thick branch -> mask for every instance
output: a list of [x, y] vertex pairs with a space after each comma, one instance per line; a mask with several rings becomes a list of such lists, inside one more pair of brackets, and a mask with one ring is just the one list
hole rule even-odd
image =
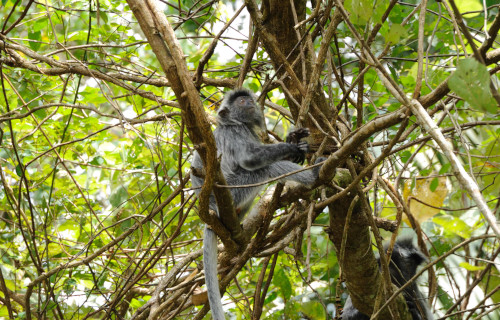
[[[205, 182], [199, 194], [199, 215], [206, 221], [211, 220], [208, 212], [209, 196], [213, 190], [216, 197], [220, 215], [230, 219], [232, 223], [225, 223], [225, 227], [230, 227], [231, 234], [240, 234], [241, 230], [233, 207], [229, 190], [213, 188], [216, 183], [226, 185], [218, 164], [215, 142], [210, 126], [198, 93], [195, 87], [184, 60], [183, 53], [178, 43], [173, 30], [165, 15], [157, 9], [153, 0], [144, 1], [132, 0], [127, 1], [139, 23], [171, 85], [174, 92], [178, 99], [189, 136], [195, 145], [203, 146], [198, 151], [205, 165]], [[230, 241], [224, 241], [227, 248], [235, 249]]]

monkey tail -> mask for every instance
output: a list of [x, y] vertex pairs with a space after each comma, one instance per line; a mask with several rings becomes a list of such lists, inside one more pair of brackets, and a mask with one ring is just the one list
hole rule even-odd
[[219, 287], [217, 267], [217, 235], [210, 229], [205, 226], [204, 235], [203, 258], [205, 276], [205, 280], [209, 302], [212, 313], [212, 318], [215, 320], [225, 320], [224, 312], [222, 307], [221, 298]]

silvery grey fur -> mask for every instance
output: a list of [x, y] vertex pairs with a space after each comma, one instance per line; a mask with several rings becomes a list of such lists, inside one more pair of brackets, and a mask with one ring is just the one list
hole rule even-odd
[[[303, 168], [295, 162], [303, 162], [308, 147], [307, 143], [300, 141], [293, 143], [282, 143], [267, 145], [262, 144], [257, 134], [258, 130], [265, 130], [265, 121], [261, 110], [252, 92], [245, 89], [237, 89], [227, 93], [218, 112], [218, 125], [214, 132], [218, 154], [221, 158], [221, 169], [228, 185], [245, 185], [259, 183]], [[204, 235], [204, 265], [206, 286], [213, 319], [218, 320], [225, 319], [221, 302], [221, 298], [217, 276], [217, 238], [215, 233], [205, 226]], [[241, 220], [251, 207], [254, 199], [264, 186], [259, 187], [237, 188], [230, 189], [234, 206]], [[318, 177], [319, 167], [310, 170], [302, 171], [284, 178], [282, 182], [292, 180], [308, 186], [313, 185]], [[200, 169], [204, 166], [199, 155], [196, 151], [191, 166]], [[191, 174], [192, 186], [196, 188], [202, 186], [204, 179]], [[210, 208], [219, 214], [213, 193], [210, 198]], [[300, 129], [299, 139], [304, 136], [304, 129]], [[321, 157], [317, 162], [325, 160]], [[197, 188], [197, 193], [201, 190]]]

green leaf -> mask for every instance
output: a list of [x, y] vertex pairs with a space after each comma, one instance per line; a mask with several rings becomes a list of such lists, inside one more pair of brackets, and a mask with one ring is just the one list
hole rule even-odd
[[41, 42], [37, 42], [40, 41], [41, 41], [41, 32], [39, 31], [30, 32], [32, 31], [28, 32], [28, 38], [35, 41], [30, 41], [29, 44], [30, 48], [34, 51], [38, 51], [41, 46]]
[[402, 152], [400, 156], [401, 157], [401, 161], [404, 163], [406, 163], [408, 161], [412, 154], [410, 151], [406, 150]]
[[119, 186], [118, 188], [114, 190], [114, 191], [111, 195], [109, 200], [112, 206], [114, 207], [118, 207], [128, 199], [128, 193], [126, 188], [122, 186]]
[[266, 305], [271, 302], [277, 299], [278, 297], [278, 295], [276, 291], [274, 291], [272, 292], [266, 296], [265, 303]]
[[487, 111], [494, 114], [498, 108], [490, 90], [490, 76], [486, 67], [473, 58], [466, 58], [468, 59], [463, 59], [458, 62], [457, 70], [453, 73], [448, 82], [448, 87], [472, 106], [482, 111]]
[[444, 163], [439, 171], [440, 176], [441, 175], [447, 173], [449, 173], [451, 166], [451, 164], [449, 163], [445, 163], [445, 165]]
[[406, 31], [404, 27], [399, 24], [394, 24], [390, 27], [389, 31], [385, 37], [386, 43], [392, 43], [394, 44], [399, 43], [401, 38], [406, 35]]
[[93, 165], [97, 165], [99, 166], [105, 164], [105, 162], [106, 162], [104, 158], [100, 156], [95, 156], [97, 157], [94, 157], [92, 161], [89, 163]]
[[319, 301], [313, 300], [311, 300], [304, 303], [300, 304], [300, 310], [306, 315], [308, 319], [326, 319], [326, 316], [325, 311], [323, 307]]
[[144, 305], [145, 301], [149, 300], [151, 296], [143, 296], [131, 300], [130, 304], [130, 308], [131, 307], [136, 309]]
[[357, 25], [365, 25], [369, 21], [372, 16], [373, 12], [373, 8], [372, 1], [366, 0], [346, 0], [344, 5], [345, 5], [346, 10], [350, 13], [350, 17], [352, 22]]
[[458, 1], [455, 1], [456, 5], [458, 9], [462, 14], [466, 12], [477, 11], [472, 13], [467, 13], [467, 14], [463, 16], [466, 18], [470, 18], [475, 17], [481, 14], [480, 10], [483, 10], [483, 6], [479, 0], [462, 0]]
[[275, 285], [280, 288], [281, 294], [284, 296], [285, 300], [289, 300], [292, 294], [292, 288], [291, 283], [289, 279], [283, 270], [283, 269], [280, 268], [275, 274], [272, 281], [274, 285]]
[[39, 19], [33, 24], [31, 29], [33, 32], [45, 30], [47, 27], [48, 19], [47, 17], [43, 17]]
[[303, 319], [300, 317], [301, 313], [301, 305], [299, 301], [294, 297], [293, 299], [287, 302], [284, 309], [284, 313], [285, 319], [290, 320], [298, 320]]
[[441, 216], [437, 216], [432, 219], [433, 222], [437, 224], [442, 226], [449, 232], [455, 233], [463, 238], [467, 239], [471, 237], [472, 228], [468, 225], [462, 220], [458, 218], [454, 217], [450, 215], [443, 215]]
[[100, 18], [106, 23], [108, 23], [108, 14], [107, 16], [106, 12], [102, 11], [99, 11]]
[[109, 271], [104, 271], [102, 275], [99, 278], [98, 283], [98, 287], [101, 288], [102, 288], [105, 282], [106, 281], [107, 281], [109, 273]]
[[9, 317], [9, 313], [7, 307], [6, 307], [2, 305], [0, 308], [0, 317], [4, 318], [8, 318]]
[[82, 100], [86, 103], [90, 102], [97, 106], [97, 105], [105, 103], [109, 102], [108, 101], [103, 95], [99, 88], [86, 87], [84, 91], [80, 92], [80, 94], [84, 99]]
[[15, 169], [16, 173], [19, 177], [22, 177], [23, 176], [23, 172], [20, 165], [16, 165]]
[[439, 182], [438, 178], [434, 178], [431, 182], [429, 187], [432, 192], [436, 191], [437, 188], [439, 184]]
[[480, 271], [485, 269], [485, 266], [474, 266], [466, 262], [461, 262], [459, 265], [467, 270], [472, 271]]
[[68, 278], [64, 283], [63, 285], [63, 289], [66, 294], [69, 295], [76, 291], [77, 282], [76, 280], [72, 278]]
[[381, 23], [383, 14], [385, 13], [389, 5], [389, 0], [376, 0], [374, 4], [374, 9], [373, 22], [376, 23]]
[[448, 290], [447, 290], [441, 286], [438, 286], [438, 292], [436, 296], [438, 297], [438, 299], [441, 303], [446, 309], [450, 308], [453, 304], [454, 303], [454, 299], [450, 296]]

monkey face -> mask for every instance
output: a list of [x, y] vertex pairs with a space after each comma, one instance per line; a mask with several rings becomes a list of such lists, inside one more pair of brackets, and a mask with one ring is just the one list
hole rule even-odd
[[264, 119], [261, 111], [251, 91], [244, 89], [238, 89], [229, 93], [224, 100], [218, 112], [220, 122], [226, 125], [233, 125], [244, 124], [252, 129], [256, 126], [260, 128], [264, 128]]
[[239, 96], [235, 98], [233, 104], [235, 108], [243, 110], [248, 110], [250, 111], [255, 108], [256, 104], [253, 99], [252, 97], [245, 95], [243, 96]]

